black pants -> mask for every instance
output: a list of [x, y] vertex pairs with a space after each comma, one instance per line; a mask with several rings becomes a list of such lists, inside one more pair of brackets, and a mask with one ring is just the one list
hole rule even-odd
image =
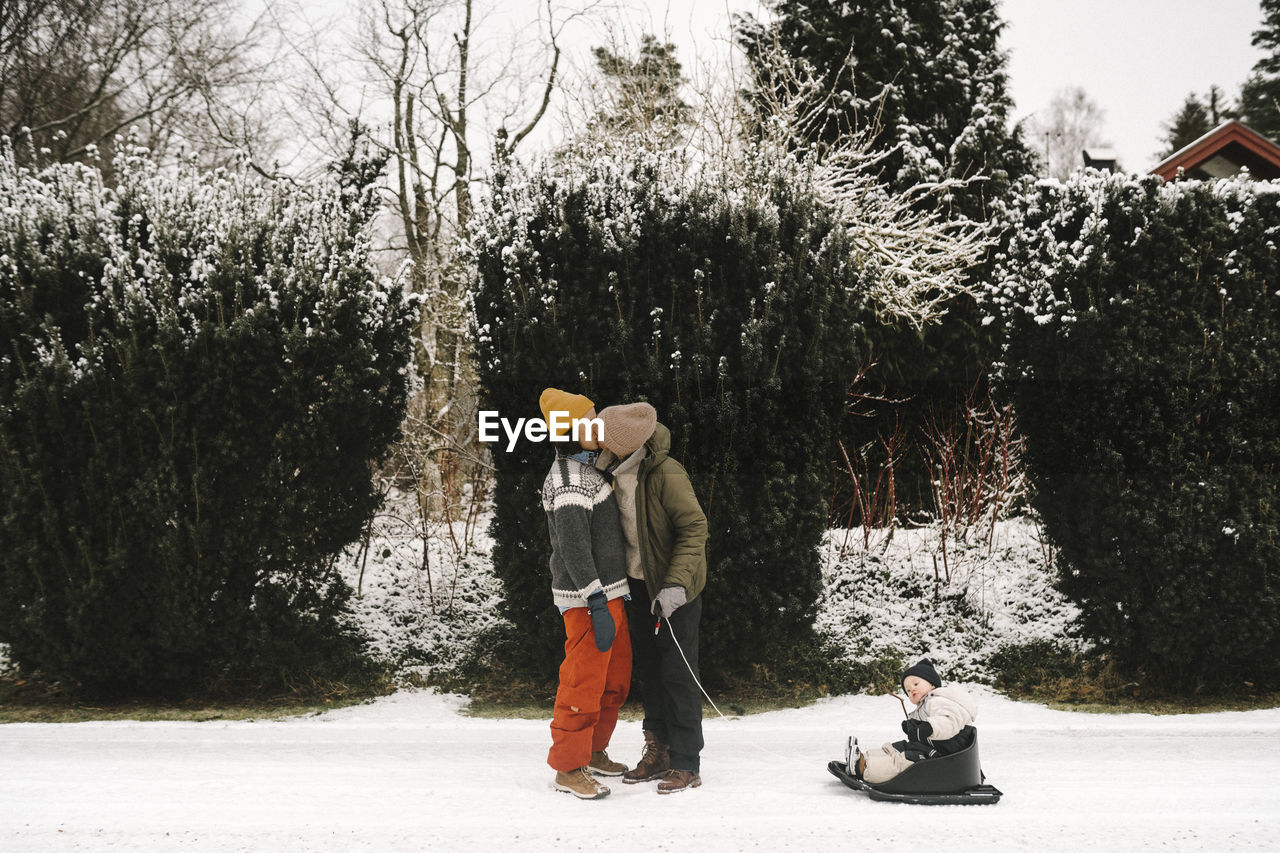
[[631, 597], [627, 603], [633, 655], [633, 680], [640, 685], [644, 711], [643, 728], [669, 747], [671, 768], [700, 773], [699, 755], [704, 744], [702, 732], [702, 694], [694, 677], [698, 672], [698, 641], [702, 602], [701, 595], [677, 609], [670, 619], [662, 618], [660, 632], [655, 637], [654, 629], [657, 619], [649, 612], [650, 600], [645, 583], [630, 578]]

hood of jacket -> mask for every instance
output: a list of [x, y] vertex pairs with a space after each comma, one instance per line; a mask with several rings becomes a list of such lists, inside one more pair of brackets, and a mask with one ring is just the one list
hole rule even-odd
[[669, 456], [671, 447], [671, 434], [669, 428], [658, 421], [653, 434], [645, 443], [646, 453], [645, 466], [651, 468], [662, 463]]
[[688, 600], [692, 601], [705, 587], [707, 570], [706, 551], [708, 524], [683, 465], [671, 455], [671, 432], [664, 424], [658, 422], [653, 434], [645, 443], [646, 456], [638, 472], [636, 507], [641, 563], [651, 601], [664, 586], [678, 585], [685, 588]]

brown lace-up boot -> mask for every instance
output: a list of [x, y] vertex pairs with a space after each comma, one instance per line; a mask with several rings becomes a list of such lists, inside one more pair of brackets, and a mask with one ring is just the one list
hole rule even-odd
[[597, 751], [592, 753], [588, 768], [591, 772], [599, 776], [614, 777], [622, 775], [629, 770], [624, 763], [611, 760], [606, 751]]
[[664, 776], [669, 771], [669, 754], [668, 745], [661, 743], [650, 731], [644, 730], [645, 743], [641, 758], [634, 769], [622, 774], [622, 781], [627, 784], [631, 784], [650, 781]]
[[685, 770], [673, 769], [668, 772], [658, 786], [656, 791], [660, 794], [670, 794], [701, 786], [701, 780], [698, 774]]
[[585, 766], [568, 772], [557, 772], [555, 777], [554, 788], [558, 791], [569, 793], [581, 799], [599, 799], [609, 795], [610, 789], [598, 782]]

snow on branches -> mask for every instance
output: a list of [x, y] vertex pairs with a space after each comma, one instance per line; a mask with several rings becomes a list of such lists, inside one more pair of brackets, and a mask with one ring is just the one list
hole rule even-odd
[[767, 73], [756, 95], [761, 102], [756, 128], [749, 134], [759, 140], [759, 154], [767, 159], [794, 158], [820, 200], [836, 213], [860, 251], [854, 260], [873, 274], [871, 295], [884, 315], [905, 321], [918, 329], [937, 321], [946, 313], [948, 302], [959, 295], [976, 293], [968, 274], [994, 243], [993, 231], [985, 224], [950, 215], [945, 205], [953, 192], [985, 179], [981, 175], [918, 183], [899, 193], [891, 190], [881, 174], [885, 160], [900, 146], [882, 150], [874, 147], [879, 132], [878, 115], [861, 127], [838, 126], [837, 93], [828, 88], [808, 66], [796, 67], [779, 54], [761, 62]]
[[[0, 148], [0, 296], [15, 294], [25, 286], [18, 268], [51, 269], [80, 264], [80, 278], [88, 277], [85, 312], [99, 317], [121, 317], [174, 329], [181, 337], [193, 337], [212, 317], [228, 323], [231, 306], [218, 305], [217, 292], [234, 280], [237, 312], [288, 313], [308, 335], [321, 330], [329, 317], [353, 310], [368, 329], [382, 325], [387, 301], [399, 288], [384, 280], [370, 290], [360, 283], [377, 279], [370, 257], [369, 217], [374, 199], [366, 188], [361, 199], [346, 198], [352, 190], [330, 182], [305, 185], [261, 180], [247, 165], [204, 171], [187, 161], [170, 170], [160, 168], [145, 147], [125, 146], [115, 161], [116, 186], [106, 186], [99, 170], [80, 164], [55, 164], [38, 172], [16, 164], [11, 147]], [[82, 371], [95, 356], [93, 336], [79, 343], [71, 369]], [[253, 258], [244, 254], [245, 233], [256, 226], [263, 230]], [[48, 334], [57, 350], [65, 335]]]

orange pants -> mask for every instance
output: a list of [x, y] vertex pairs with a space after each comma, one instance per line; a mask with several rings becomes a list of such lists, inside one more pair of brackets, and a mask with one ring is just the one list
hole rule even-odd
[[595, 645], [593, 628], [588, 607], [572, 608], [563, 613], [566, 634], [565, 657], [559, 671], [559, 682], [551, 724], [552, 744], [548, 756], [548, 764], [557, 771], [568, 772], [588, 764], [592, 752], [606, 749], [616, 726], [619, 708], [623, 705], [629, 691], [632, 663], [631, 644], [623, 598], [616, 598], [607, 603], [615, 624], [615, 638], [610, 651], [600, 652]]

